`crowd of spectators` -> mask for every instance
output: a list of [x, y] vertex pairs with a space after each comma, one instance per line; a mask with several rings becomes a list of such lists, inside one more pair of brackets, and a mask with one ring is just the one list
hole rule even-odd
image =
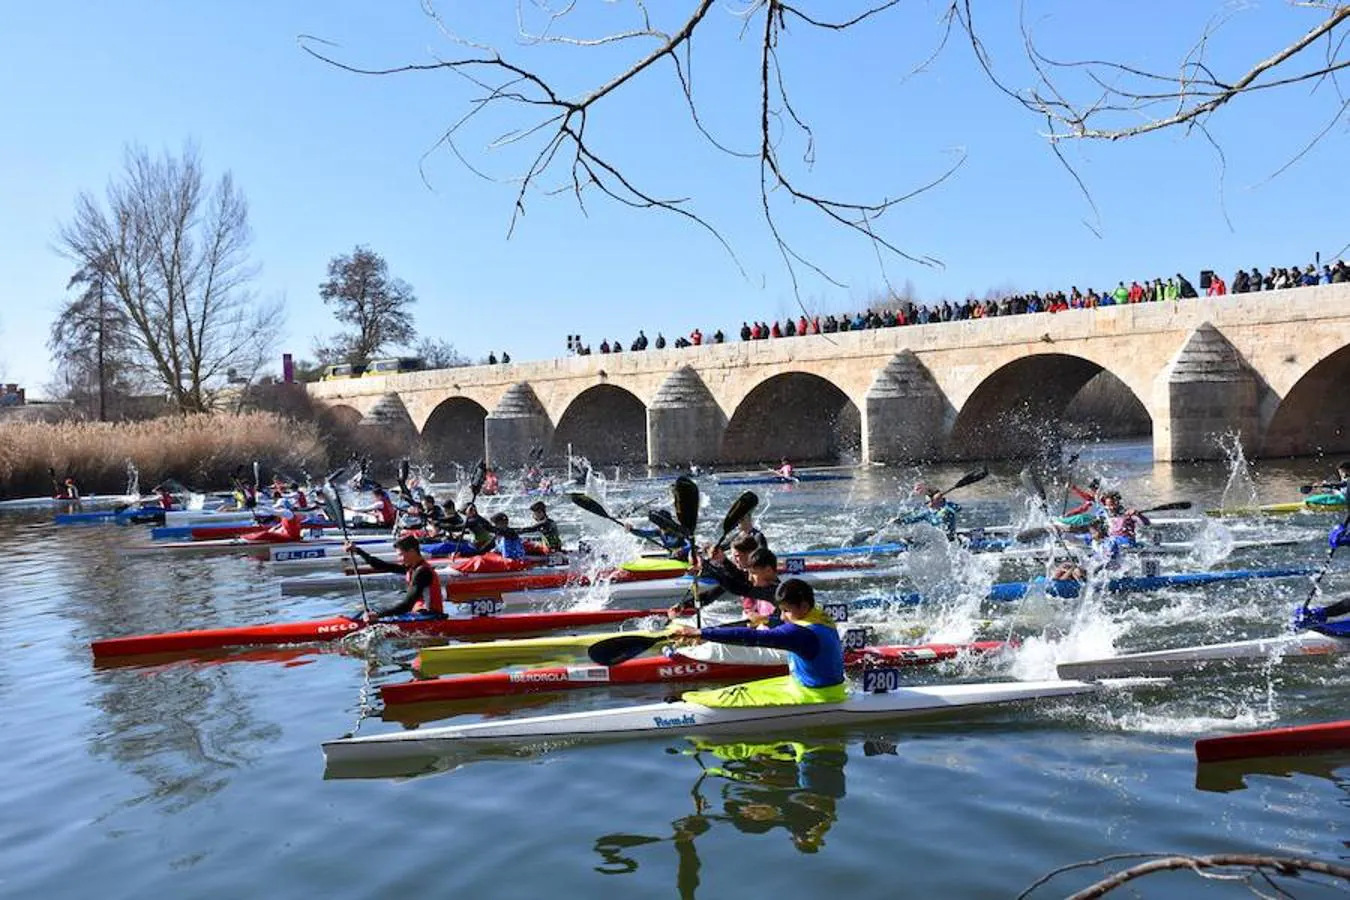
[[[781, 322], [743, 321], [739, 330], [740, 340], [745, 341], [975, 319], [1046, 312], [1053, 313], [1070, 310], [1196, 298], [1200, 295], [1193, 283], [1179, 272], [1172, 277], [1119, 283], [1113, 290], [1097, 291], [1091, 288], [1084, 292], [1074, 285], [1069, 291], [1035, 292], [988, 297], [982, 301], [972, 296], [963, 301], [928, 304], [905, 300], [892, 300], [875, 310], [839, 315], [789, 317]], [[1282, 268], [1272, 267], [1263, 276], [1258, 268], [1237, 271], [1230, 283], [1209, 269], [1200, 274], [1200, 290], [1210, 297], [1315, 285], [1350, 282], [1350, 265], [1340, 259], [1333, 265]], [[724, 343], [726, 338], [720, 328], [708, 337], [697, 327], [687, 336], [677, 336], [671, 345], [675, 348]], [[593, 350], [576, 335], [568, 335], [568, 352], [588, 356]], [[598, 352], [604, 354], [625, 352], [622, 340], [600, 342]], [[650, 343], [643, 330], [628, 346], [629, 352], [647, 350]], [[660, 332], [650, 346], [663, 350], [668, 342]]]

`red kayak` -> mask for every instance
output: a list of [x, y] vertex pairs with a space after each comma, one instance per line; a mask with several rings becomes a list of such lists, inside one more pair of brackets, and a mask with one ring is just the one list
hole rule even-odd
[[[344, 615], [328, 619], [115, 638], [91, 642], [94, 658], [203, 650], [238, 646], [303, 643], [336, 640], [369, 626]], [[519, 635], [618, 623], [626, 620], [654, 615], [665, 616], [665, 610], [627, 610], [611, 610], [485, 615], [462, 618], [391, 617], [380, 622], [408, 633], [457, 638]]]
[[[397, 705], [436, 700], [443, 701], [563, 691], [622, 684], [748, 680], [786, 674], [787, 666], [710, 662], [678, 657], [653, 656], [636, 659], [612, 666], [589, 665], [561, 666], [455, 676], [446, 678], [419, 680], [381, 686], [380, 693], [384, 704]], [[852, 666], [875, 660], [893, 666], [920, 666], [951, 659], [962, 653], [984, 654], [1001, 650], [1011, 645], [1002, 641], [984, 641], [962, 644], [929, 644], [910, 646], [877, 646], [847, 653], [845, 662]]]
[[1194, 746], [1198, 762], [1207, 762], [1287, 755], [1314, 754], [1337, 750], [1350, 749], [1350, 719], [1334, 722], [1281, 728], [1198, 740]]

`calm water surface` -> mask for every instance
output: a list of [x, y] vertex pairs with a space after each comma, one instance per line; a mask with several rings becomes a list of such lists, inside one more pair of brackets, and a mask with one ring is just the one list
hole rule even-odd
[[[404, 727], [380, 720], [372, 686], [405, 679], [412, 648], [400, 643], [277, 652], [147, 667], [93, 668], [88, 641], [123, 634], [316, 617], [353, 606], [350, 597], [282, 597], [277, 575], [256, 560], [127, 553], [145, 537], [139, 529], [54, 527], [49, 513], [0, 513], [0, 733], [5, 737], [0, 783], [0, 897], [382, 897], [410, 893], [467, 897], [1011, 897], [1056, 866], [1126, 851], [1267, 852], [1350, 860], [1350, 755], [1298, 761], [1273, 773], [1195, 767], [1192, 745], [1197, 735], [1346, 717], [1350, 664], [1324, 661], [1269, 672], [1185, 677], [1171, 684], [938, 723], [879, 725], [864, 733], [782, 734], [764, 748], [702, 744], [678, 737], [579, 747], [529, 759], [482, 762], [425, 778], [325, 780], [320, 742], [343, 735]], [[1035, 564], [1003, 567], [937, 546], [911, 559], [912, 578], [939, 601], [877, 624], [949, 639], [1019, 635], [1023, 649], [990, 665], [915, 673], [915, 681], [1050, 676], [1054, 660], [1074, 652], [1136, 649], [1275, 634], [1308, 588], [1307, 578], [1076, 603], [1036, 601], [981, 611], [978, 598], [989, 581], [1036, 574]], [[887, 518], [915, 479], [912, 471], [875, 468], [848, 482], [761, 489], [764, 529], [779, 548], [828, 543]], [[1321, 561], [1328, 519], [1299, 518], [1287, 521], [1203, 526], [1196, 558], [1165, 561], [1178, 569]], [[1088, 454], [1080, 466], [1121, 482], [1137, 506], [1183, 498], [1214, 506], [1229, 480], [1224, 466], [1154, 467], [1140, 449], [1114, 447]], [[1009, 466], [963, 495], [965, 525], [1024, 516]], [[669, 689], [602, 690], [557, 701], [499, 704], [492, 714], [589, 707], [658, 699]], [[1289, 499], [1322, 469], [1312, 462], [1258, 469], [1258, 489], [1266, 501]], [[1239, 887], [1162, 875], [1139, 882], [1139, 896], [1248, 896]], [[560, 508], [566, 532], [614, 542], [614, 527]], [[1303, 538], [1300, 546], [1223, 555], [1229, 538]], [[1059, 897], [1105, 874], [1094, 869], [1061, 876], [1032, 896]], [[611, 509], [661, 493], [660, 485], [612, 486], [605, 499]], [[742, 488], [709, 486], [706, 531]], [[1334, 573], [1323, 585], [1340, 594], [1350, 579]], [[934, 484], [956, 479], [953, 469], [925, 472]], [[829, 598], [878, 592], [872, 583]], [[527, 500], [506, 507], [523, 517]]]

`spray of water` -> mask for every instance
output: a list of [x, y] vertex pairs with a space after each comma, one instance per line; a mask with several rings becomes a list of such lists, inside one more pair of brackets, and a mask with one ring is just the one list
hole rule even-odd
[[1221, 509], [1230, 509], [1257, 506], [1259, 502], [1256, 484], [1238, 434], [1234, 432], [1228, 432], [1218, 438], [1219, 447], [1224, 453], [1228, 463], [1229, 472], [1221, 500]]

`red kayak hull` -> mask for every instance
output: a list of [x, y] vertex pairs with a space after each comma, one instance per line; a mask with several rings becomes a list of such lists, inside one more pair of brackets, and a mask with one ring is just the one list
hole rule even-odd
[[1286, 755], [1313, 754], [1336, 750], [1350, 749], [1350, 719], [1335, 722], [1280, 728], [1263, 731], [1197, 740], [1195, 747], [1198, 762], [1209, 762]]
[[[708, 662], [676, 657], [655, 656], [639, 658], [609, 667], [597, 665], [561, 666], [454, 676], [384, 685], [379, 689], [383, 703], [391, 705], [566, 691], [614, 685], [674, 682], [731, 681], [771, 677], [787, 673], [787, 666]], [[909, 666], [928, 665], [953, 658], [962, 653], [988, 653], [1004, 649], [1010, 645], [1000, 640], [962, 644], [931, 644], [912, 646], [881, 646], [847, 654], [846, 661], [851, 666], [874, 660], [888, 665]]]
[[[292, 644], [336, 640], [368, 626], [344, 616], [329, 619], [115, 638], [91, 642], [91, 649], [96, 659], [120, 656], [197, 651], [239, 646]], [[629, 609], [495, 615], [464, 618], [397, 620], [379, 623], [412, 634], [423, 634], [457, 638], [510, 636], [610, 624], [652, 615], [665, 615], [665, 610], [633, 610]]]

